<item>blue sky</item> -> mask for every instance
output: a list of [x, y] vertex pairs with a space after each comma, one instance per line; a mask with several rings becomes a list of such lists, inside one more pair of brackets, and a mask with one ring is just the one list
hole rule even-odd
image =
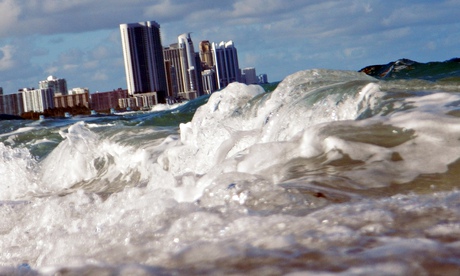
[[255, 67], [258, 74], [266, 72], [270, 81], [281, 80], [288, 75], [301, 70], [319, 68], [347, 70], [358, 70], [368, 65], [383, 64], [402, 58], [407, 58], [422, 62], [442, 61], [459, 56], [460, 34], [460, 23], [458, 16], [460, 1], [456, 0], [443, 1], [437, 0], [414, 1], [400, 0], [375, 1], [349, 0], [230, 0], [226, 1], [204, 0], [107, 0], [103, 1], [85, 0], [0, 0], [0, 85], [6, 93], [15, 93], [20, 87], [38, 87], [38, 82], [50, 75], [67, 79], [69, 88], [78, 87], [88, 87], [91, 92], [104, 91], [126, 87], [119, 29], [119, 24], [151, 20], [157, 21], [161, 25], [162, 41], [164, 47], [175, 42], [181, 33], [190, 32], [196, 48], [201, 40], [216, 42], [233, 40], [238, 50], [240, 67]]

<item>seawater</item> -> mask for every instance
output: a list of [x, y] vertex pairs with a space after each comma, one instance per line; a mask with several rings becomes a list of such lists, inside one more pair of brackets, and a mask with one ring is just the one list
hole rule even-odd
[[261, 87], [233, 83], [223, 90], [179, 106], [167, 106], [150, 112], [31, 121], [0, 121], [0, 237], [0, 275], [168, 275], [172, 274], [295, 275], [454, 275], [460, 270], [460, 193], [457, 187], [460, 174], [460, 83], [455, 79], [432, 81], [409, 79], [379, 80], [358, 72], [324, 70], [306, 70], [289, 76], [273, 91], [267, 92]]

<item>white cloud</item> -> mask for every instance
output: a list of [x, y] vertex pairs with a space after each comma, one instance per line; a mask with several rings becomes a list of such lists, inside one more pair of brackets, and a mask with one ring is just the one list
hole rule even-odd
[[64, 71], [71, 72], [76, 70], [80, 67], [79, 66], [78, 64], [64, 64], [62, 67]]
[[436, 42], [434, 41], [430, 41], [425, 44], [425, 48], [429, 50], [436, 50], [437, 46]]
[[[41, 1], [42, 5], [42, 9], [45, 13], [54, 14], [76, 9], [80, 8], [84, 8], [90, 3], [94, 1], [89, 0], [77, 0], [79, 1], [71, 0], [43, 0]], [[37, 2], [33, 1], [35, 6], [33, 7], [38, 8]]]
[[108, 57], [110, 53], [110, 49], [105, 45], [101, 45], [99, 46], [98, 46], [94, 49], [91, 52], [92, 57], [95, 59], [103, 59]]
[[99, 60], [92, 60], [90, 61], [85, 62], [82, 64], [82, 68], [86, 70], [90, 69], [88, 70], [99, 68], [97, 67], [101, 66], [99, 62]]
[[5, 0], [0, 2], [0, 37], [5, 34], [8, 33], [17, 24], [18, 20], [18, 16], [20, 15], [21, 11], [20, 7], [17, 5], [16, 1], [12, 0]]
[[15, 50], [13, 46], [11, 45], [7, 45], [5, 46], [0, 48], [0, 71], [4, 71], [10, 69], [15, 66], [14, 56]]
[[302, 9], [311, 5], [314, 1], [290, 0], [292, 1], [278, 0], [238, 0], [234, 1], [233, 8], [232, 12], [229, 14], [233, 17], [238, 18], [248, 18], [255, 17], [259, 19], [265, 19], [271, 17], [275, 15], [278, 17], [283, 17], [284, 14], [289, 13], [298, 9]]
[[409, 27], [401, 27], [403, 28], [391, 29], [382, 33], [382, 38], [392, 41], [400, 39], [404, 39], [404, 38], [409, 36], [411, 32], [411, 28]]
[[370, 13], [374, 10], [373, 9], [370, 3], [366, 3], [365, 5], [364, 3], [364, 9], [365, 13]]
[[385, 26], [398, 28], [402, 26], [415, 26], [419, 25], [423, 26], [435, 24], [446, 24], [458, 22], [458, 17], [453, 9], [460, 9], [460, 4], [458, 1], [454, 2], [444, 1], [425, 1], [423, 2], [418, 2], [402, 5], [397, 5], [394, 9], [390, 10], [387, 16], [383, 18], [382, 23]]
[[351, 48], [347, 48], [343, 50], [343, 53], [345, 57], [350, 58], [356, 58], [364, 56], [366, 51], [364, 47], [355, 47]]
[[153, 5], [148, 6], [144, 11], [144, 16], [149, 17], [157, 17], [161, 16], [163, 18], [167, 20], [171, 18], [181, 17], [185, 17], [191, 9], [188, 4], [184, 3], [180, 4], [174, 3], [168, 0], [166, 1], [161, 1]]
[[95, 71], [97, 72], [93, 75], [92, 80], [99, 81], [104, 81], [109, 79], [108, 75], [104, 72], [100, 71]]
[[59, 68], [56, 66], [50, 66], [52, 67], [48, 67], [45, 71], [46, 73], [50, 75], [54, 74], [59, 71]]

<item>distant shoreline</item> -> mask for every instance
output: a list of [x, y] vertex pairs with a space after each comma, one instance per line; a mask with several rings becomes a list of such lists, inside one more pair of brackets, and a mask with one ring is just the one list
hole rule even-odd
[[0, 120], [23, 120], [25, 119], [20, 116], [5, 114], [0, 114]]

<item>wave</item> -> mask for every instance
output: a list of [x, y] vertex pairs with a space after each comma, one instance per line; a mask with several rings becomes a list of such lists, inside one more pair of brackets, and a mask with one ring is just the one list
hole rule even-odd
[[442, 82], [423, 90], [419, 80], [391, 80], [375, 78], [359, 72], [326, 70], [305, 70], [289, 76], [269, 92], [260, 87], [234, 83], [223, 90], [187, 103], [171, 110], [42, 122], [9, 122], [0, 139], [0, 213], [4, 217], [0, 229], [3, 242], [0, 273], [13, 271], [12, 263], [47, 275], [60, 272], [90, 273], [95, 271], [114, 274], [157, 273], [261, 274], [268, 273], [279, 274], [302, 271], [353, 274], [368, 274], [377, 265], [382, 274], [431, 274], [435, 268], [450, 273], [458, 268], [452, 260], [458, 246], [458, 174], [460, 166], [460, 94], [442, 89]]
[[418, 79], [430, 81], [453, 81], [458, 82], [460, 79], [460, 58], [453, 58], [443, 62], [434, 62], [422, 63], [407, 59], [402, 59], [382, 65], [373, 65], [362, 68], [359, 72], [363, 72], [371, 76], [381, 79]]
[[[177, 201], [193, 201], [199, 199], [206, 189], [212, 188], [223, 173], [244, 174], [251, 179], [255, 176], [269, 183], [300, 187], [298, 183], [306, 183], [303, 189], [317, 191], [322, 186], [331, 188], [328, 193], [339, 194], [345, 188], [357, 194], [362, 190], [390, 187], [396, 183], [409, 183], [422, 174], [443, 173], [457, 158], [458, 151], [451, 149], [447, 141], [431, 145], [431, 136], [448, 137], [457, 135], [456, 118], [446, 114], [455, 112], [459, 100], [456, 94], [420, 92], [398, 92], [382, 90], [387, 84], [364, 74], [350, 71], [306, 70], [289, 76], [272, 92], [266, 92], [259, 86], [250, 86], [234, 83], [225, 90], [183, 105], [176, 109], [135, 115], [130, 114], [107, 125], [109, 118], [75, 123], [63, 129], [55, 130], [62, 138], [43, 159], [39, 164], [41, 172], [39, 177], [44, 194], [51, 191], [63, 193], [83, 188], [89, 191], [107, 195], [127, 187], [151, 187], [171, 190]], [[443, 152], [443, 158], [431, 159], [429, 167], [425, 164], [427, 156], [420, 156], [419, 150], [425, 152], [427, 147]], [[176, 127], [165, 127], [180, 118], [193, 114], [193, 119]], [[436, 106], [440, 102], [449, 102], [448, 106]], [[440, 126], [435, 121], [444, 122]]]

